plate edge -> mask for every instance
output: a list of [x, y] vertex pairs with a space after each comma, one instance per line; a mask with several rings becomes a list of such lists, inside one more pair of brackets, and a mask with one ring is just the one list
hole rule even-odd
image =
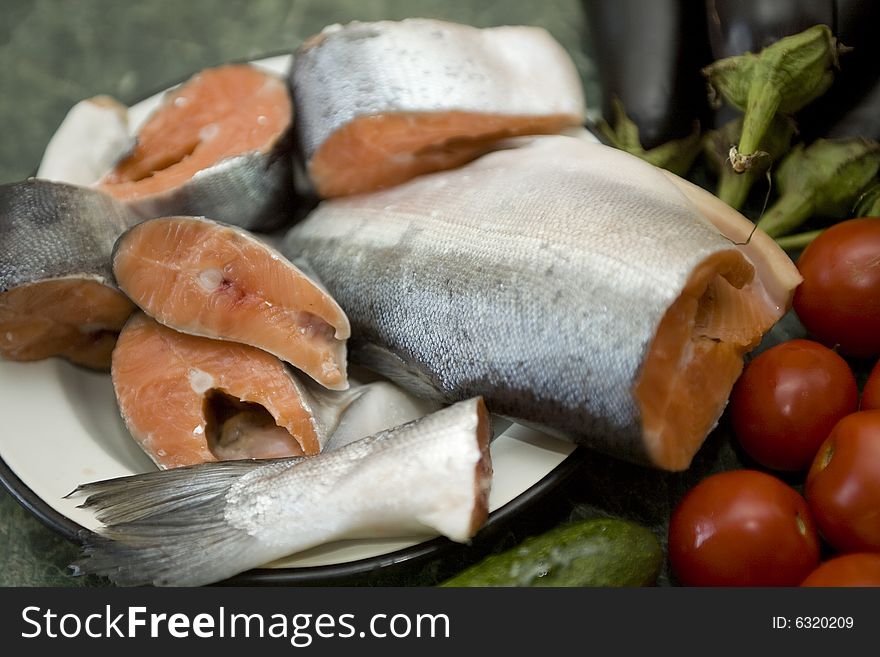
[[[404, 563], [412, 564], [424, 559], [435, 558], [450, 550], [467, 547], [441, 536], [418, 544], [381, 555], [335, 564], [278, 569], [262, 568], [252, 569], [216, 584], [222, 586], [241, 586], [319, 584], [329, 585], [333, 580], [351, 579], [393, 565]], [[71, 542], [81, 544], [80, 536], [90, 531], [57, 511], [35, 493], [13, 471], [0, 456], [0, 483], [21, 506], [45, 526]], [[577, 447], [566, 458], [539, 480], [512, 500], [491, 513], [481, 530], [504, 523], [513, 515], [568, 479], [577, 469], [583, 459], [585, 448]]]

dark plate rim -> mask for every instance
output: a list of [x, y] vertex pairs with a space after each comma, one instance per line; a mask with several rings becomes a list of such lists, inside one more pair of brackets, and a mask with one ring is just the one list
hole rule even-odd
[[[441, 536], [421, 542], [415, 545], [372, 557], [331, 565], [292, 568], [259, 568], [244, 572], [222, 583], [242, 586], [269, 585], [331, 584], [336, 580], [344, 580], [404, 563], [411, 564], [419, 560], [432, 559], [466, 547]], [[92, 532], [56, 510], [25, 484], [0, 456], [0, 483], [20, 505], [44, 525], [73, 543], [82, 543], [80, 538]], [[579, 468], [584, 452], [584, 447], [576, 447], [565, 459], [542, 478], [510, 501], [492, 512], [481, 530], [504, 524], [520, 511], [562, 483]]]

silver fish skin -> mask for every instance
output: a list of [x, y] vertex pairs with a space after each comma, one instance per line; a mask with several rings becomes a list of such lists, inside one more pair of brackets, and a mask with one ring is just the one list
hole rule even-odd
[[413, 18], [401, 21], [353, 22], [346, 25], [331, 25], [305, 43], [296, 53], [291, 71], [298, 137], [307, 161], [331, 134], [357, 117], [388, 112], [429, 112], [462, 111], [524, 115], [567, 114], [582, 118], [586, 108], [578, 70], [563, 48], [544, 28], [524, 26], [480, 28], [429, 19]]
[[355, 22], [330, 26], [304, 43], [295, 54], [291, 75], [298, 137], [303, 156], [308, 161], [331, 134], [359, 116], [398, 112], [431, 113], [460, 111], [522, 116], [556, 114], [573, 116], [573, 124], [581, 123], [586, 109], [580, 78], [567, 52], [541, 27], [507, 26], [482, 29], [433, 19], [409, 19], [401, 21]]
[[85, 277], [115, 287], [110, 258], [115, 241], [122, 233], [137, 222], [137, 218], [123, 205], [106, 195], [91, 189], [33, 178], [0, 186], [0, 293], [20, 286], [56, 278]]
[[[747, 258], [698, 211], [659, 170], [623, 152], [569, 137], [557, 136], [517, 140], [516, 147], [487, 155], [459, 169], [427, 175], [378, 193], [326, 201], [286, 235], [285, 255], [306, 260], [350, 318], [353, 333], [349, 346], [352, 361], [376, 370], [414, 393], [446, 403], [481, 394], [491, 411], [550, 429], [577, 442], [624, 459], [668, 469], [685, 469], [705, 433], [689, 453], [665, 463], [649, 447], [634, 389], [660, 322], [700, 263], [719, 254], [728, 263], [717, 272], [734, 287], [755, 286], [763, 303], [762, 289]], [[766, 300], [774, 322], [785, 310]], [[726, 396], [718, 401], [708, 431], [722, 412]]]
[[108, 369], [115, 337], [134, 307], [116, 287], [110, 264], [110, 255], [115, 239], [138, 219], [122, 205], [95, 190], [37, 179], [0, 186], [0, 358], [28, 362], [58, 355], [80, 365], [101, 370]]
[[290, 138], [283, 138], [267, 153], [254, 151], [226, 159], [198, 172], [187, 182], [173, 190], [125, 202], [141, 220], [176, 215], [204, 216], [250, 230], [271, 230], [289, 223], [293, 208], [298, 202], [294, 188]]
[[439, 533], [461, 543], [469, 539], [486, 520], [491, 467], [488, 445], [491, 432], [488, 414], [481, 399], [470, 399], [407, 424], [362, 439], [336, 451], [309, 458], [211, 463], [87, 484], [74, 491], [88, 495], [82, 506], [93, 509], [106, 526], [97, 534], [84, 535], [84, 557], [76, 566], [79, 572], [106, 575], [119, 585], [197, 586], [212, 583], [301, 550], [338, 539]]

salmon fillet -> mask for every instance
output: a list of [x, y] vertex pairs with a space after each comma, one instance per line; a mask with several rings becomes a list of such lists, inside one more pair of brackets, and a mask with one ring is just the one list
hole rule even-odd
[[79, 364], [98, 369], [107, 369], [116, 335], [135, 306], [115, 287], [109, 261], [114, 241], [138, 219], [122, 205], [106, 195], [90, 189], [38, 179], [0, 185], [0, 342], [0, 357], [16, 360], [36, 360], [58, 355]]
[[141, 447], [161, 469], [226, 459], [265, 458], [317, 454], [335, 424], [325, 422], [315, 408], [317, 402], [279, 359], [254, 347], [183, 334], [162, 325], [142, 313], [136, 313], [127, 323], [121, 333], [112, 359], [112, 380], [121, 414], [131, 434]]
[[227, 65], [203, 71], [172, 91], [139, 131], [135, 148], [99, 181], [99, 189], [125, 202], [143, 219], [180, 214], [203, 215], [244, 227], [267, 229], [285, 222], [294, 204], [291, 153], [292, 104], [286, 82], [277, 76], [249, 65]]
[[331, 26], [309, 40], [295, 53], [292, 80], [298, 134], [310, 177], [319, 195], [326, 197], [349, 195], [392, 186], [424, 173], [456, 167], [490, 150], [497, 140], [514, 135], [552, 133], [583, 122], [585, 109], [580, 79], [568, 53], [543, 29], [531, 27], [501, 27], [482, 29], [435, 20], [411, 19], [399, 22], [351, 23], [345, 26]]
[[279, 253], [242, 230], [202, 218], [188, 217], [170, 217], [143, 222], [125, 233], [115, 245], [112, 264], [118, 286], [142, 309], [163, 324], [186, 333], [247, 344], [260, 348], [293, 365], [327, 388], [344, 389], [348, 387], [346, 369], [346, 341], [351, 331], [346, 315], [331, 296]]
[[685, 470], [721, 415], [746, 354], [790, 307], [792, 293], [800, 278], [791, 260], [765, 235], [746, 239], [755, 226], [733, 210], [723, 211], [644, 161], [618, 150], [563, 135], [512, 139], [505, 147], [457, 169], [429, 174], [381, 192], [323, 201], [307, 219], [290, 230], [283, 245], [286, 255], [307, 261], [347, 313], [352, 323], [351, 358], [415, 393], [447, 404], [481, 394], [492, 412], [530, 423], [614, 456], [668, 470]]
[[0, 294], [0, 356], [9, 360], [30, 361], [59, 356], [78, 364], [98, 370], [109, 370], [111, 355], [118, 333], [135, 307], [121, 292], [98, 281], [84, 278], [64, 278], [25, 285]]

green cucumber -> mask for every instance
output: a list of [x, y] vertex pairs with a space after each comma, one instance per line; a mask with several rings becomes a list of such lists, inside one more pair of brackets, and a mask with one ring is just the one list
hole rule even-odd
[[599, 518], [580, 521], [560, 526], [541, 535], [529, 538], [519, 545], [502, 553], [488, 557], [441, 584], [445, 587], [534, 586], [562, 587], [625, 587], [655, 585], [663, 560], [663, 553], [659, 542], [651, 531], [631, 522], [610, 518]]

